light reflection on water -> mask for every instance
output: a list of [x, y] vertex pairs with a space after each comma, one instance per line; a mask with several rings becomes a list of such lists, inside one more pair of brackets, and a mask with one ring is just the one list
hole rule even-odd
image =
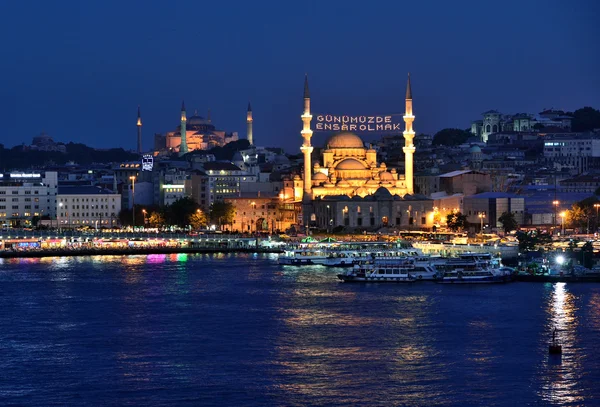
[[[585, 355], [585, 351], [579, 347], [579, 341], [577, 335], [578, 326], [577, 309], [577, 299], [569, 290], [566, 283], [556, 283], [551, 285], [551, 293], [548, 297], [547, 306], [548, 321], [546, 325], [546, 334], [543, 341], [545, 353], [540, 367], [544, 380], [539, 393], [543, 400], [555, 404], [566, 405], [575, 403], [579, 404], [585, 401], [585, 397], [580, 392], [579, 382], [581, 378], [581, 362]], [[557, 338], [562, 347], [562, 355], [549, 355], [547, 350], [553, 330], [557, 329]]]
[[[76, 398], [81, 404], [202, 405], [457, 405], [593, 405], [600, 366], [599, 356], [593, 352], [600, 323], [600, 285], [543, 285], [518, 283], [498, 286], [459, 287], [430, 284], [397, 285], [340, 283], [335, 276], [338, 270], [321, 267], [283, 267], [276, 265], [276, 257], [251, 254], [229, 255], [116, 256], [99, 258], [59, 258], [37, 263], [3, 262], [0, 272], [0, 355], [0, 371], [11, 372], [11, 383], [0, 382], [0, 404], [24, 404], [22, 394], [34, 405], [69, 404]], [[552, 327], [558, 326], [564, 350], [562, 361], [548, 358], [547, 347]]]

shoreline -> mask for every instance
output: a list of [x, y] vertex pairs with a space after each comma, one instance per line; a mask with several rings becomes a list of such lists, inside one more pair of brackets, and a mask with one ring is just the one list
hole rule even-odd
[[91, 256], [147, 255], [152, 254], [201, 254], [224, 253], [282, 253], [280, 249], [258, 248], [161, 248], [157, 248], [95, 249], [61, 250], [63, 249], [53, 250], [25, 251], [21, 252], [10, 252], [6, 251], [0, 252], [0, 258], [4, 258], [8, 259], [15, 258], [30, 258], [53, 257], [68, 257]]

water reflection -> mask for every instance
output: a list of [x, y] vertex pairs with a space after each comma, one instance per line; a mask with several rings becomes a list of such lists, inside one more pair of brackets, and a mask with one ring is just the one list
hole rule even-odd
[[[548, 318], [545, 331], [542, 336], [541, 344], [543, 356], [543, 360], [540, 366], [541, 374], [543, 378], [539, 394], [544, 401], [557, 405], [578, 404], [584, 402], [584, 398], [581, 393], [580, 383], [581, 379], [581, 363], [583, 351], [578, 345], [577, 330], [578, 326], [576, 302], [577, 298], [568, 290], [566, 283], [555, 283], [551, 288], [551, 294], [548, 298], [547, 310]], [[557, 337], [562, 347], [563, 355], [548, 355], [548, 347], [553, 329], [557, 329]]]

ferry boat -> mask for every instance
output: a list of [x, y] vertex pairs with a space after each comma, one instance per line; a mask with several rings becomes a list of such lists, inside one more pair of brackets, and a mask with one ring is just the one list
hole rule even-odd
[[380, 264], [374, 267], [372, 263], [357, 264], [353, 269], [337, 275], [338, 279], [347, 282], [377, 282], [400, 283], [411, 283], [418, 280], [410, 273], [414, 270], [414, 262], [410, 261], [401, 263]]
[[361, 248], [354, 249], [342, 246], [329, 248], [327, 249], [328, 257], [324, 264], [330, 267], [349, 267], [362, 262], [376, 261], [380, 259], [388, 261], [394, 259], [401, 260], [421, 255], [420, 251], [410, 248], [395, 248], [390, 245], [380, 246], [382, 245], [375, 246], [367, 245]]
[[485, 262], [481, 262], [476, 260], [464, 259], [449, 259], [446, 264], [438, 266], [439, 271], [437, 283], [456, 284], [491, 283], [502, 283], [510, 281], [511, 276], [509, 272], [492, 267]]
[[304, 248], [287, 249], [278, 258], [278, 263], [281, 265], [290, 265], [294, 266], [307, 265], [324, 265], [329, 255], [324, 247], [302, 247]]
[[314, 242], [310, 243], [303, 243], [289, 246], [279, 257], [278, 262], [283, 265], [320, 265], [344, 267], [350, 267], [359, 262], [375, 258], [404, 258], [421, 254], [418, 250], [408, 247], [404, 244], [400, 243], [376, 242]]

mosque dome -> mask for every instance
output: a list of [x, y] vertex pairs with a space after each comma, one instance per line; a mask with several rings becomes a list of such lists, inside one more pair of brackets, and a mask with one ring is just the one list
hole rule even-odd
[[469, 153], [480, 153], [482, 152], [480, 147], [476, 145], [475, 145], [471, 147], [469, 151], [471, 152]]
[[379, 186], [379, 182], [377, 180], [371, 179], [368, 181], [367, 181], [365, 185], [370, 186]]
[[337, 183], [337, 186], [342, 188], [346, 188], [350, 187], [350, 185], [348, 181], [342, 179], [342, 180]]
[[302, 179], [300, 177], [300, 176], [296, 174], [295, 176], [294, 174], [293, 180], [297, 181]]
[[393, 175], [390, 172], [384, 171], [379, 174], [381, 181], [393, 181], [394, 179]]
[[355, 159], [351, 158], [347, 158], [343, 160], [336, 166], [337, 171], [338, 170], [365, 170], [365, 166], [359, 161]]
[[198, 125], [209, 124], [207, 120], [203, 117], [196, 115], [192, 116], [187, 119], [187, 124], [191, 126]]
[[328, 188], [332, 188], [336, 186], [332, 183], [328, 181], [324, 183], [324, 187]]
[[318, 173], [314, 174], [313, 179], [315, 181], [327, 181], [328, 179], [328, 178], [325, 174], [321, 172], [316, 172]]
[[332, 136], [327, 142], [326, 145], [330, 148], [364, 148], [364, 144], [360, 137], [352, 133], [348, 132], [342, 132]]

